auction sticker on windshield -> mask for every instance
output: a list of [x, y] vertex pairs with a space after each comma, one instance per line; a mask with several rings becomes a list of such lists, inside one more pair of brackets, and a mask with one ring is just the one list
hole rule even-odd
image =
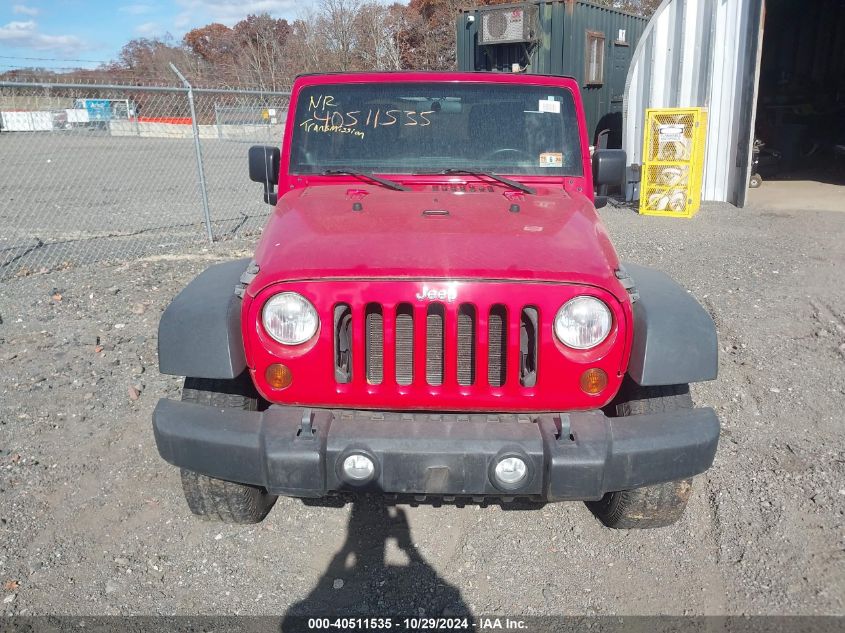
[[539, 163], [540, 167], [550, 168], [563, 167], [563, 154], [558, 152], [545, 152], [540, 154], [539, 159]]
[[539, 101], [538, 109], [540, 113], [541, 112], [559, 114], [561, 113], [561, 103], [553, 99], [544, 99]]

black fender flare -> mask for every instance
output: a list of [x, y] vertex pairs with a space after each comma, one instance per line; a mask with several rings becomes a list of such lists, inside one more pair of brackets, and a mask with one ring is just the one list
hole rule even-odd
[[234, 293], [250, 262], [249, 258], [212, 265], [192, 280], [173, 300], [164, 311], [160, 320], [158, 332], [159, 371], [164, 374], [219, 379], [232, 379], [237, 377], [247, 368], [241, 329], [241, 298]]
[[632, 280], [639, 297], [633, 304], [634, 322], [633, 344], [627, 372], [637, 384], [644, 386], [671, 385], [713, 380], [718, 376], [718, 343], [715, 325], [711, 317], [692, 295], [663, 272], [634, 264], [624, 263], [624, 269]]

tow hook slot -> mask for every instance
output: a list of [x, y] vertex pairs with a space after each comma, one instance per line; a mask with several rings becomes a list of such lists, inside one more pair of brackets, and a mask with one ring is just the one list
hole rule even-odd
[[313, 440], [316, 433], [316, 431], [313, 426], [314, 413], [309, 407], [303, 410], [300, 426], [297, 432], [296, 437], [297, 440]]
[[569, 413], [558, 413], [555, 420], [555, 424], [557, 431], [556, 438], [559, 443], [570, 443], [574, 442], [574, 436], [571, 430], [571, 421]]

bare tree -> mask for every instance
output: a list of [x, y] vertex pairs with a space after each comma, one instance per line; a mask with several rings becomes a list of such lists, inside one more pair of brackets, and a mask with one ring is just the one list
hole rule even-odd
[[113, 70], [126, 69], [145, 82], [166, 83], [172, 83], [176, 80], [170, 67], [170, 63], [174, 64], [186, 73], [196, 76], [199, 64], [197, 58], [184, 48], [174, 44], [170, 35], [160, 39], [141, 38], [130, 40], [120, 51], [118, 64], [111, 67]]
[[399, 4], [387, 6], [372, 1], [361, 6], [356, 17], [356, 51], [360, 69], [389, 70], [399, 70], [402, 66], [400, 47], [400, 34], [407, 26], [407, 8]]
[[289, 66], [292, 75], [310, 72], [318, 72], [326, 69], [326, 52], [324, 43], [317, 27], [317, 21], [312, 11], [304, 15], [302, 19], [293, 22], [293, 33], [286, 48], [286, 57], [289, 61]]
[[360, 0], [320, 0], [315, 20], [315, 30], [324, 48], [324, 59], [333, 70], [346, 71], [355, 69], [356, 22], [361, 6]]
[[593, 0], [594, 2], [617, 9], [645, 17], [651, 17], [663, 0]]
[[236, 65], [242, 81], [266, 90], [280, 90], [288, 85], [289, 79], [286, 67], [285, 47], [293, 29], [286, 20], [272, 18], [267, 12], [259, 15], [251, 15], [236, 24], [233, 29], [235, 41], [239, 52], [236, 58]]

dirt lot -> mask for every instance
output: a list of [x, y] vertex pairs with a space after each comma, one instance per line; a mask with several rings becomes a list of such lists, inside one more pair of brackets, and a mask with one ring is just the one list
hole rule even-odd
[[601, 211], [623, 258], [669, 271], [713, 313], [721, 336], [720, 380], [693, 388], [697, 403], [716, 407], [724, 426], [714, 469], [698, 478], [686, 517], [676, 526], [656, 531], [613, 531], [602, 527], [581, 503], [559, 504], [522, 512], [492, 507], [401, 507], [382, 510], [368, 502], [344, 507], [313, 507], [296, 500], [280, 500], [265, 523], [252, 527], [223, 526], [195, 520], [185, 509], [177, 471], [157, 457], [149, 419], [157, 398], [178, 395], [179, 380], [157, 374], [156, 327], [160, 313], [179, 289], [213, 260], [248, 253], [251, 244], [241, 242], [111, 266], [91, 266], [11, 280], [0, 286], [0, 539], [0, 607], [5, 614], [278, 614], [339, 608], [366, 615], [386, 611], [432, 615], [469, 609], [475, 614], [845, 614], [845, 426], [842, 419], [845, 402], [845, 213], [745, 210], [710, 205], [691, 221], [642, 218], [622, 208]]

